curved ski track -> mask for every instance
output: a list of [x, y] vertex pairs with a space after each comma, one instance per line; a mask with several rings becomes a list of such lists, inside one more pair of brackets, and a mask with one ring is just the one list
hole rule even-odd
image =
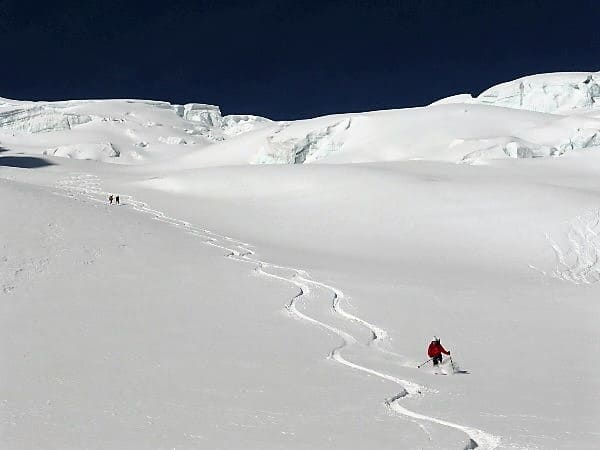
[[[392, 353], [378, 345], [390, 339], [386, 331], [345, 310], [342, 305], [345, 298], [343, 292], [338, 288], [320, 281], [314, 280], [305, 270], [271, 263], [258, 258], [251, 244], [195, 226], [186, 221], [170, 217], [127, 195], [120, 196], [122, 206], [128, 206], [134, 210], [151, 216], [155, 219], [173, 226], [203, 239], [205, 244], [222, 249], [230, 259], [252, 265], [256, 274], [285, 282], [297, 287], [299, 291], [285, 307], [290, 314], [336, 335], [341, 339], [341, 343], [330, 352], [329, 358], [342, 365], [394, 383], [400, 386], [400, 392], [384, 401], [385, 406], [391, 411], [403, 416], [416, 423], [431, 441], [432, 437], [422, 422], [427, 422], [455, 429], [464, 432], [468, 437], [465, 450], [479, 448], [483, 450], [493, 450], [499, 446], [501, 439], [484, 431], [411, 411], [400, 404], [403, 398], [421, 395], [425, 392], [431, 391], [413, 382], [354, 363], [343, 356], [342, 351], [352, 346], [362, 346], [368, 348], [375, 344], [378, 351]], [[337, 317], [364, 327], [370, 334], [369, 342], [362, 344], [349, 332], [309, 316], [298, 309], [299, 302], [311, 298], [313, 289], [322, 288], [330, 294], [331, 309]], [[68, 197], [106, 204], [109, 193], [102, 191], [99, 177], [82, 172], [60, 180], [55, 185]]]

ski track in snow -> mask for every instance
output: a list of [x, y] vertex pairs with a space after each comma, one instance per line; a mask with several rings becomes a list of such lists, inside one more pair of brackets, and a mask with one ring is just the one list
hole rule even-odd
[[588, 211], [572, 220], [569, 224], [566, 232], [567, 244], [561, 247], [548, 233], [546, 237], [554, 252], [556, 260], [556, 267], [551, 275], [556, 278], [571, 282], [575, 284], [590, 284], [600, 281], [600, 210]]
[[[329, 358], [344, 366], [398, 384], [401, 389], [397, 394], [384, 400], [385, 406], [391, 411], [415, 422], [431, 441], [432, 437], [422, 422], [427, 422], [455, 429], [464, 432], [468, 437], [464, 450], [479, 448], [483, 450], [493, 450], [499, 446], [501, 439], [484, 431], [411, 411], [400, 404], [402, 399], [422, 395], [430, 390], [415, 383], [350, 361], [342, 355], [342, 351], [352, 346], [362, 346], [368, 349], [374, 345], [377, 351], [394, 354], [379, 345], [389, 340], [388, 332], [363, 319], [346, 311], [343, 307], [344, 293], [336, 287], [314, 279], [303, 269], [279, 265], [261, 260], [257, 256], [251, 244], [201, 228], [195, 227], [189, 222], [167, 216], [163, 212], [150, 208], [147, 204], [128, 195], [120, 195], [121, 205], [150, 216], [159, 221], [169, 224], [203, 240], [205, 244], [224, 250], [227, 257], [235, 261], [251, 264], [258, 275], [285, 282], [297, 287], [299, 291], [285, 307], [290, 314], [336, 335], [341, 339], [341, 343], [329, 353]], [[314, 297], [313, 291], [320, 288], [329, 293], [332, 310], [336, 316], [365, 328], [370, 334], [369, 342], [361, 344], [350, 332], [311, 317], [298, 309], [298, 303]], [[81, 173], [59, 180], [55, 186], [61, 190], [57, 194], [80, 200], [85, 200], [106, 205], [109, 193], [102, 191], [100, 179], [92, 174]]]

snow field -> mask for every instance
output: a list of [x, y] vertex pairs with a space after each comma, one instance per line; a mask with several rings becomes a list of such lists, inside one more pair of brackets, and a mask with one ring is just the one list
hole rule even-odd
[[[424, 385], [440, 392], [424, 412], [427, 416], [440, 417], [440, 408], [445, 411], [473, 411], [472, 416], [457, 423], [472, 424], [503, 438], [499, 448], [549, 448], [553, 433], [568, 433], [564, 428], [590, 426], [564, 418], [561, 426], [549, 431], [547, 424], [568, 411], [581, 419], [574, 400], [584, 393], [551, 389], [557, 409], [548, 407], [548, 415], [535, 413], [536, 405], [547, 403], [547, 369], [558, 370], [552, 361], [561, 360], [560, 377], [570, 378], [568, 367], [587, 372], [584, 348], [577, 343], [593, 343], [591, 321], [597, 314], [592, 292], [574, 292], [567, 286], [548, 282], [548, 278], [529, 268], [530, 264], [549, 273], [554, 263], [554, 254], [544, 234], [566, 219], [597, 202], [597, 190], [593, 187], [595, 155], [585, 153], [569, 159], [552, 159], [516, 165], [470, 167], [420, 162], [348, 166], [217, 168], [160, 177], [144, 182], [143, 186], [198, 202], [199, 212], [190, 214], [188, 219], [213, 221], [227, 226], [228, 233], [245, 237], [287, 264], [313, 265], [312, 273], [330, 273], [336, 266], [338, 283], [353, 292], [360, 317], [388, 331], [396, 354], [399, 344], [405, 357], [362, 355], [367, 367]], [[448, 396], [447, 389], [424, 373], [406, 372], [405, 364], [410, 361], [413, 368], [425, 359], [420, 352], [412, 353], [406, 349], [418, 349], [434, 334], [453, 335], [452, 352], [471, 374], [453, 382], [461, 386], [459, 397]], [[539, 337], [558, 336], [541, 356], [534, 347], [524, 351], [523, 344]], [[521, 436], [514, 430], [538, 429], [537, 438]], [[419, 410], [425, 405], [408, 398], [406, 408]], [[583, 391], [593, 390], [594, 381], [584, 376]], [[509, 323], [515, 334], [511, 339], [501, 329]], [[514, 408], [528, 410], [529, 418], [520, 418]], [[498, 342], [489, 355], [483, 342]], [[168, 209], [167, 197], [157, 196], [155, 200]], [[586, 410], [594, 418], [593, 405], [585, 400]], [[433, 324], [430, 312], [439, 309], [439, 315]], [[576, 328], [579, 337], [565, 335]], [[580, 431], [579, 438], [585, 441], [586, 432]], [[234, 218], [247, 217], [242, 225]], [[456, 342], [458, 332], [465, 338]], [[525, 368], [517, 374], [513, 367]], [[565, 434], [558, 439], [565, 443]]]
[[[206, 244], [224, 250], [227, 257], [235, 261], [249, 263], [253, 266], [255, 271], [261, 275], [292, 284], [300, 290], [285, 307], [293, 315], [340, 337], [343, 342], [331, 351], [329, 357], [342, 365], [400, 385], [401, 392], [385, 400], [385, 405], [398, 414], [417, 420], [430, 422], [462, 431], [469, 437], [465, 448], [480, 448], [484, 450], [491, 450], [498, 447], [501, 439], [483, 431], [414, 412], [399, 405], [400, 400], [404, 397], [412, 395], [421, 395], [428, 390], [417, 384], [355, 363], [342, 356], [342, 352], [346, 347], [360, 344], [358, 339], [348, 332], [312, 317], [299, 310], [297, 306], [298, 302], [314, 296], [310, 286], [323, 289], [330, 298], [331, 310], [344, 319], [358, 324], [368, 330], [370, 338], [365, 348], [378, 344], [387, 339], [386, 331], [344, 310], [342, 306], [344, 295], [342, 291], [325, 283], [311, 279], [310, 275], [304, 270], [270, 263], [256, 258], [250, 244], [203, 229], [198, 229], [188, 222], [170, 217], [127, 195], [121, 195], [122, 203], [139, 212], [151, 215], [154, 219], [168, 224], [203, 239]], [[69, 195], [84, 195], [88, 200], [103, 202], [108, 193], [101, 190], [99, 179], [91, 174], [80, 174], [59, 181], [58, 186], [68, 191]], [[288, 276], [277, 274], [281, 272]], [[319, 301], [318, 295], [314, 300]]]

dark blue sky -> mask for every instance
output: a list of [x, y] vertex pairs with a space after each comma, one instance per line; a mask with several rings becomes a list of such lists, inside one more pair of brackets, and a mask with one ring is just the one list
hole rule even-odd
[[333, 113], [423, 105], [445, 96], [465, 92], [478, 93], [491, 85], [527, 74], [552, 71], [581, 71], [600, 70], [600, 0], [440, 1], [256, 1], [150, 0], [48, 1], [0, 0], [0, 53], [2, 60], [0, 96], [21, 99], [115, 98], [121, 97], [158, 99], [181, 103], [195, 101], [220, 105], [224, 113], [253, 113], [277, 119], [295, 119]]

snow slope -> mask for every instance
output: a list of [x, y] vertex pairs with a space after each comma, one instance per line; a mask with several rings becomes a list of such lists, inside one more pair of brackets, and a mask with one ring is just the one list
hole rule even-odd
[[[572, 145], [557, 158], [524, 158], [506, 139], [549, 147], [577, 128], [594, 130], [598, 122], [593, 107], [562, 115], [478, 104], [443, 104], [424, 108], [332, 116], [288, 123], [264, 123], [249, 131], [250, 118], [233, 120], [244, 134], [227, 137], [221, 122], [224, 141], [118, 165], [76, 159], [119, 147], [120, 124], [111, 135], [88, 129], [95, 147], [80, 146], [84, 123], [62, 131], [20, 133], [21, 137], [61, 136], [64, 158], [16, 140], [0, 149], [0, 198], [3, 223], [0, 229], [0, 283], [3, 375], [0, 384], [0, 447], [8, 449], [150, 448], [217, 449], [591, 449], [597, 447], [600, 392], [595, 355], [600, 349], [598, 330], [600, 277], [598, 236], [600, 155], [592, 145]], [[149, 120], [210, 120], [211, 107], [189, 112], [124, 101], [123, 109]], [[431, 336], [439, 334], [457, 364], [468, 373], [436, 375], [429, 364], [419, 369]], [[81, 113], [102, 107], [115, 111], [115, 102], [75, 106]], [[503, 145], [518, 157], [486, 151], [483, 144]], [[108, 206], [108, 193], [120, 193], [122, 206]], [[187, 144], [158, 143], [162, 133], [150, 144], [187, 148]]]

